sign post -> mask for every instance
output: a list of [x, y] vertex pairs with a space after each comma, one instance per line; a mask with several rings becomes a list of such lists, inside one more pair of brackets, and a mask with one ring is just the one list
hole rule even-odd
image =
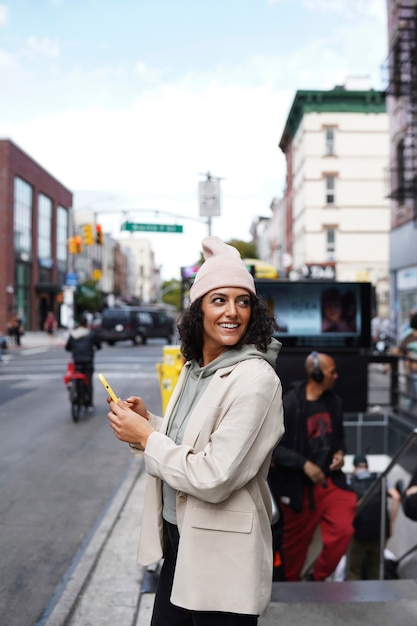
[[200, 216], [203, 217], [207, 217], [208, 230], [209, 237], [211, 234], [211, 221], [212, 217], [221, 216], [220, 197], [220, 178], [213, 178], [209, 171], [206, 175], [208, 179], [199, 182], [199, 194]]

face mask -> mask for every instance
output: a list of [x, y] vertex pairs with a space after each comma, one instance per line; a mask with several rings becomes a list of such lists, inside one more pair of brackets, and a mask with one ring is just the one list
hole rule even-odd
[[368, 469], [360, 469], [355, 471], [355, 473], [358, 478], [366, 478], [370, 476], [370, 473]]

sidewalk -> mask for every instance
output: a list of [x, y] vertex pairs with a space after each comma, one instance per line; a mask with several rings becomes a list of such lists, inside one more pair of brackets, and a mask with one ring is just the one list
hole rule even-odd
[[117, 624], [129, 624], [137, 626], [149, 626], [153, 602], [153, 594], [140, 595], [145, 569], [137, 564], [136, 556], [144, 494], [145, 478], [142, 459], [134, 456], [122, 483], [97, 527], [92, 529], [90, 536], [59, 586], [44, 616], [35, 626], [113, 626]]
[[26, 331], [20, 340], [21, 344], [20, 346], [10, 343], [8, 343], [8, 348], [3, 352], [3, 356], [12, 355], [17, 352], [35, 348], [62, 347], [65, 345], [68, 335], [68, 331], [60, 328], [52, 337], [45, 332], [41, 331]]

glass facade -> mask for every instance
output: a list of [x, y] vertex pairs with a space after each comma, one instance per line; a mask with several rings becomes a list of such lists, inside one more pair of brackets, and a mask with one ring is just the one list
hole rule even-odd
[[40, 267], [51, 269], [53, 263], [52, 252], [52, 213], [53, 209], [52, 200], [43, 194], [39, 194], [38, 199], [38, 257]]
[[30, 319], [30, 301], [29, 297], [30, 291], [30, 265], [26, 263], [18, 262], [16, 264], [16, 279], [15, 302], [15, 309], [22, 321], [24, 328], [27, 328], [28, 322]]
[[58, 281], [63, 285], [65, 285], [67, 265], [67, 250], [68, 228], [68, 212], [63, 206], [57, 206], [57, 220], [56, 247], [57, 269], [57, 275]]
[[28, 255], [28, 261], [32, 252], [32, 215], [33, 193], [32, 185], [17, 177], [14, 180], [14, 244], [16, 256]]
[[15, 280], [14, 309], [21, 319], [24, 327], [26, 327], [30, 318], [30, 272], [32, 257], [32, 221], [33, 189], [31, 185], [19, 177], [15, 177], [14, 182], [14, 241], [16, 262], [15, 271]]

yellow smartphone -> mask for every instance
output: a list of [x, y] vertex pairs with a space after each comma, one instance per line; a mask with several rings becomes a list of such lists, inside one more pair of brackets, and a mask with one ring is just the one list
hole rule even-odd
[[98, 373], [98, 377], [100, 381], [103, 385], [114, 402], [117, 402], [118, 398], [113, 390], [107, 381], [102, 373]]

